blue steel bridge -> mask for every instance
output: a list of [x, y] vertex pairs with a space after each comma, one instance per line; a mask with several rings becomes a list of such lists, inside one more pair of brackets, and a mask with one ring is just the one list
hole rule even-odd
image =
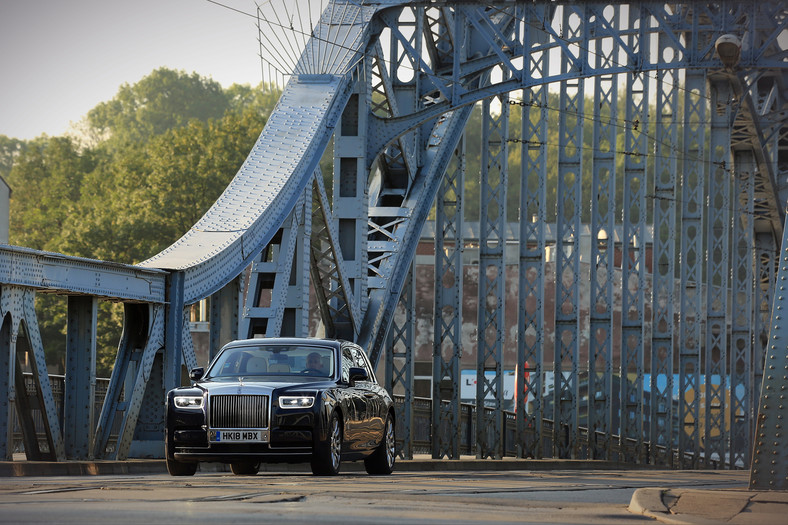
[[[365, 346], [389, 388], [402, 396], [397, 414], [401, 455], [412, 455], [418, 399], [414, 399], [414, 257], [425, 220], [434, 213], [434, 277], [429, 447], [434, 458], [455, 459], [462, 450], [492, 460], [504, 456], [603, 459], [673, 468], [750, 468], [752, 488], [788, 489], [788, 449], [784, 435], [788, 378], [788, 324], [785, 319], [788, 248], [784, 233], [788, 167], [788, 5], [782, 1], [654, 2], [333, 0], [309, 30], [293, 63], [275, 64], [287, 80], [281, 99], [237, 175], [205, 215], [168, 249], [137, 265], [125, 265], [7, 246], [0, 246], [0, 428], [0, 455], [11, 460], [16, 413], [28, 459], [129, 458], [163, 453], [164, 391], [181, 383], [182, 367], [197, 366], [187, 315], [191, 305], [210, 297], [210, 351], [231, 338], [322, 335], [354, 340]], [[41, 292], [68, 296], [67, 350], [62, 413], [56, 408], [33, 302]], [[462, 336], [465, 182], [472, 176], [480, 186], [475, 337], [472, 350]], [[100, 413], [94, 416], [97, 303], [105, 300], [122, 302], [125, 313], [123, 333]], [[467, 172], [465, 128], [475, 103], [481, 106], [481, 173]], [[460, 402], [461, 356], [475, 354], [477, 410], [466, 412]], [[503, 413], [504, 353], [529, 372], [517, 375], [514, 412]], [[505, 290], [517, 289], [515, 343], [504, 346]], [[333, 136], [333, 198], [329, 200], [318, 163]], [[519, 211], [506, 212], [510, 177], [519, 178]], [[26, 396], [21, 368], [26, 353], [37, 395]], [[519, 216], [516, 245], [505, 242], [507, 216]], [[505, 271], [506, 251], [517, 249], [515, 275]], [[321, 321], [318, 335], [307, 321], [315, 309]], [[587, 255], [580, 248], [580, 230], [590, 232]], [[558, 130], [548, 128], [548, 115], [559, 112]], [[555, 209], [547, 208], [547, 194], [555, 193]], [[509, 170], [509, 160], [518, 156], [519, 171]]]

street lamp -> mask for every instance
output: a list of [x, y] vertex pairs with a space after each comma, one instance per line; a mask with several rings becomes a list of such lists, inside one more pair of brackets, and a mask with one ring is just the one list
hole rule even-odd
[[731, 34], [726, 34], [719, 37], [716, 41], [715, 46], [718, 54], [724, 66], [728, 69], [733, 69], [739, 62], [742, 44], [740, 39], [736, 36]]

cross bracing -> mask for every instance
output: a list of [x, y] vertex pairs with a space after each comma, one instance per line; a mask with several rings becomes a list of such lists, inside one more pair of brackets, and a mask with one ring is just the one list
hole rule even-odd
[[[432, 371], [432, 454], [437, 457], [460, 457], [461, 372], [475, 373], [476, 427], [471, 452], [480, 457], [543, 456], [614, 459], [674, 466], [750, 466], [753, 449], [768, 454], [754, 438], [759, 388], [778, 388], [763, 366], [780, 366], [785, 350], [766, 344], [785, 327], [769, 311], [781, 297], [776, 288], [786, 197], [788, 135], [788, 12], [783, 2], [419, 2], [335, 0], [329, 4], [295, 55], [283, 95], [238, 175], [203, 218], [177, 242], [132, 271], [152, 272], [168, 300], [131, 293], [69, 270], [65, 282], [19, 278], [24, 250], [0, 251], [4, 301], [45, 290], [127, 302], [124, 335], [104, 410], [94, 423], [76, 409], [65, 412], [93, 435], [64, 442], [53, 409], [45, 405], [47, 439], [56, 455], [107, 457], [107, 430], [120, 417], [117, 458], [158, 447], [155, 421], [164, 390], [179, 383], [181, 363], [194, 364], [184, 309], [208, 296], [235, 314], [216, 316], [238, 325], [215, 333], [238, 334], [238, 327], [266, 326], [261, 335], [278, 333], [339, 335], [363, 343], [374, 362], [393, 367], [388, 383], [412, 399], [413, 363], [428, 362]], [[424, 223], [434, 212], [440, 228], [432, 250], [435, 256], [432, 335], [425, 355], [407, 323], [416, 323], [419, 272], [412, 268]], [[463, 251], [475, 242], [462, 236], [463, 185], [473, 178], [480, 183], [482, 225], [476, 247], [480, 268], [465, 276]], [[9, 371], [13, 368], [20, 323], [37, 360], [43, 355], [30, 308], [6, 307], [2, 337]], [[475, 103], [484, 107], [481, 173], [467, 173], [462, 138]], [[514, 443], [507, 443], [503, 376], [515, 367]], [[332, 136], [334, 161], [332, 201], [318, 182], [317, 166]], [[504, 228], [511, 215], [519, 218], [518, 255], [510, 277]], [[74, 340], [91, 340], [79, 323], [90, 323], [93, 301], [74, 301]], [[3, 400], [21, 408], [11, 372], [2, 384]], [[753, 469], [753, 476], [784, 476], [788, 463], [780, 455], [773, 469]], [[519, 183], [519, 209], [507, 211], [507, 181]], [[410, 440], [418, 433], [412, 412], [400, 410]], [[131, 379], [141, 393], [121, 399], [119, 386]], [[471, 311], [462, 301], [466, 287], [478, 291]], [[464, 315], [475, 317], [472, 337], [464, 334]], [[761, 416], [770, 422], [776, 405], [763, 403]], [[580, 234], [588, 230], [591, 242], [586, 256]], [[11, 410], [0, 413], [8, 437]], [[514, 309], [506, 308], [507, 294], [515, 290]], [[405, 456], [415, 449], [411, 441], [399, 448]], [[67, 269], [85, 263], [64, 259]], [[547, 220], [556, 222], [548, 242]], [[521, 123], [510, 127], [507, 113]], [[272, 304], [254, 302], [264, 294]]]

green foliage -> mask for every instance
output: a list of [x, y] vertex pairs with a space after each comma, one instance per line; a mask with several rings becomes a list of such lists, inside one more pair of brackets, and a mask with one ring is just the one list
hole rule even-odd
[[108, 134], [112, 143], [118, 147], [147, 140], [171, 129], [186, 125], [190, 120], [195, 119], [204, 121], [213, 118], [220, 118], [229, 107], [228, 96], [217, 82], [200, 76], [195, 73], [190, 75], [164, 68], [159, 68], [133, 85], [126, 84], [122, 85], [117, 95], [110, 101], [98, 105], [88, 113], [88, 122], [98, 132]]
[[[116, 97], [91, 109], [84, 134], [104, 139], [82, 148], [70, 138], [44, 136], [28, 142], [0, 136], [0, 173], [12, 187], [10, 243], [32, 248], [118, 262], [133, 263], [149, 258], [184, 234], [214, 202], [234, 176], [251, 149], [281, 93], [269, 86], [252, 87], [235, 85], [225, 89], [211, 79], [160, 68], [136, 84], [122, 86]], [[36, 309], [49, 364], [63, 365], [65, 348], [66, 302], [63, 297], [38, 294]], [[100, 302], [97, 341], [98, 375], [110, 374], [122, 328], [123, 309], [121, 304]]]

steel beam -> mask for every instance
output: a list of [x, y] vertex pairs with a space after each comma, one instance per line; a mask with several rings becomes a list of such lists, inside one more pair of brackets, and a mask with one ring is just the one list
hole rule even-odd
[[[612, 440], [613, 362], [613, 320], [616, 208], [616, 160], [618, 149], [616, 141], [618, 125], [618, 77], [614, 75], [594, 77], [593, 156], [591, 198], [591, 235], [589, 336], [588, 395], [588, 454], [591, 459], [612, 459]], [[608, 46], [599, 38], [596, 42], [596, 68], [601, 69], [614, 65], [618, 59], [619, 45], [614, 39]], [[615, 6], [615, 14], [620, 13], [620, 8]], [[597, 12], [597, 25], [601, 19]]]
[[[648, 187], [647, 168], [649, 117], [649, 95], [650, 77], [644, 73], [635, 71], [626, 77], [624, 148], [623, 228], [621, 274], [622, 286], [620, 361], [620, 460], [630, 463], [645, 463], [643, 422], [644, 418], [643, 390], [645, 328], [646, 230], [647, 212], [646, 205], [646, 195]], [[644, 9], [629, 6], [629, 27], [637, 27], [637, 31], [630, 34], [628, 40], [632, 54], [628, 57], [634, 70], [638, 64], [647, 61], [650, 50], [646, 44], [650, 21]]]
[[94, 407], [95, 403], [96, 371], [96, 335], [98, 299], [94, 297], [73, 296], [68, 298], [66, 361], [66, 371], [64, 383], [63, 418], [63, 426], [66, 456], [71, 459], [87, 459], [92, 456], [93, 448], [92, 440], [95, 429]]
[[[505, 335], [505, 319], [504, 312], [506, 285], [505, 253], [506, 249], [506, 201], [508, 181], [508, 148], [509, 96], [502, 96], [485, 100], [482, 106], [482, 151], [481, 158], [479, 259], [477, 316], [478, 320], [477, 337], [476, 395], [476, 457], [480, 459], [489, 458], [500, 459], [503, 455], [503, 351]], [[492, 101], [500, 105], [500, 113], [492, 114]]]
[[731, 213], [731, 141], [730, 132], [732, 91], [729, 82], [710, 82], [711, 108], [710, 163], [708, 171], [708, 199], [706, 227], [707, 253], [705, 278], [706, 282], [705, 372], [705, 425], [703, 439], [705, 467], [725, 468], [729, 455], [727, 434], [729, 426], [726, 422], [729, 393], [728, 349], [730, 342], [728, 335], [730, 253]]
[[750, 466], [755, 399], [752, 384], [754, 324], [755, 314], [753, 310], [755, 289], [754, 272], [755, 264], [754, 227], [754, 179], [755, 164], [752, 152], [747, 150], [736, 150], [734, 154], [734, 176], [733, 227], [731, 256], [732, 270], [731, 276], [730, 397], [729, 412], [730, 464], [746, 468]]
[[[579, 401], [578, 378], [580, 339], [580, 235], [582, 208], [582, 187], [584, 132], [584, 79], [560, 82], [560, 101], [558, 163], [556, 236], [556, 278], [554, 376], [553, 402], [554, 416], [553, 441], [553, 456], [561, 458], [577, 458], [579, 453], [578, 435], [579, 431], [578, 420]], [[585, 29], [585, 21], [589, 19], [581, 6], [576, 16], [572, 16], [576, 9], [566, 7], [563, 11], [562, 25], [569, 39], [580, 39], [582, 44], [572, 52], [568, 48], [561, 56], [560, 69], [565, 74], [587, 62], [589, 33]]]
[[703, 236], [703, 216], [705, 177], [707, 154], [705, 138], [706, 128], [706, 81], [703, 72], [689, 71], [686, 78], [684, 104], [684, 152], [682, 173], [681, 246], [681, 299], [679, 368], [679, 453], [682, 467], [698, 468], [700, 464], [700, 440], [701, 422], [700, 418], [701, 368], [702, 277], [702, 263], [704, 259]]
[[463, 227], [464, 223], [464, 191], [466, 167], [465, 140], [463, 136], [454, 152], [452, 160], [444, 177], [436, 200], [435, 243], [435, 268], [434, 287], [435, 293], [433, 359], [433, 399], [442, 400], [432, 406], [432, 458], [460, 459], [460, 361], [463, 353], [462, 330], [463, 255], [464, 251]]
[[395, 419], [397, 423], [397, 454], [404, 459], [412, 459], [414, 451], [414, 397], [413, 386], [415, 331], [415, 280], [412, 269], [406, 281], [401, 294], [397, 314], [392, 322], [392, 326], [389, 332], [390, 341], [386, 353], [385, 380], [385, 388], [393, 395], [397, 394], [403, 396], [403, 403], [395, 406]]
[[[519, 283], [516, 399], [517, 453], [519, 457], [541, 458], [543, 454], [543, 359], [547, 336], [545, 324], [546, 248], [545, 234], [547, 210], [547, 194], [548, 86], [536, 86], [523, 89], [520, 147], [521, 171], [520, 177], [519, 252]], [[524, 42], [521, 55], [527, 65], [528, 77], [535, 78], [544, 77], [549, 69], [549, 53], [535, 51], [542, 42], [544, 34], [538, 28], [537, 22], [544, 19], [546, 7], [537, 10], [523, 6], [520, 13]]]

